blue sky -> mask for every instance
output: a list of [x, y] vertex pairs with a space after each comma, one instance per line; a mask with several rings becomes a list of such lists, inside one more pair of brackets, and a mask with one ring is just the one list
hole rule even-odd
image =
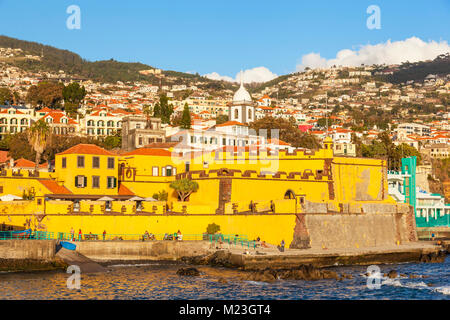
[[[114, 1], [74, 0], [36, 1], [0, 0], [0, 11], [2, 15], [0, 34], [26, 40], [39, 42], [75, 52], [89, 60], [109, 59], [113, 58], [120, 61], [137, 61], [165, 69], [204, 74], [212, 72], [234, 77], [239, 70], [263, 66], [280, 75], [295, 71], [303, 56], [312, 52], [318, 53], [326, 59], [334, 58], [339, 50], [357, 48], [361, 45], [403, 40], [414, 36], [426, 41], [450, 41], [450, 0], [417, 1], [391, 0], [292, 1], [234, 0], [221, 1], [185, 0], [158, 1], [146, 0]], [[366, 27], [367, 7], [374, 4], [381, 8], [381, 30], [370, 30]], [[74, 4], [81, 8], [81, 30], [66, 29], [67, 7]]]

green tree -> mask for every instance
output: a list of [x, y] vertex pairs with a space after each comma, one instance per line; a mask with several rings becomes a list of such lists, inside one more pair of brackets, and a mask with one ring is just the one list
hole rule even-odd
[[146, 104], [144, 104], [143, 109], [143, 113], [148, 117], [150, 117], [152, 114], [152, 109], [150, 105]]
[[184, 129], [190, 129], [191, 127], [191, 118], [188, 104], [186, 102], [184, 108], [182, 115], [181, 122], [181, 128]]
[[228, 115], [220, 115], [216, 117], [216, 125], [224, 123], [228, 121], [229, 121]]
[[41, 156], [45, 149], [50, 139], [51, 135], [51, 129], [47, 123], [41, 120], [39, 120], [32, 125], [27, 131], [28, 142], [32, 147], [36, 153], [35, 164], [35, 171], [37, 172], [39, 167]]
[[107, 136], [104, 141], [103, 144], [105, 148], [109, 150], [112, 149], [120, 148], [122, 144], [122, 138], [120, 134], [117, 134], [113, 136]]
[[199, 187], [198, 183], [189, 179], [184, 179], [176, 180], [170, 184], [170, 187], [177, 191], [180, 201], [186, 201], [186, 198], [192, 193], [197, 191]]
[[159, 105], [160, 109], [160, 117], [162, 121], [162, 123], [170, 124], [170, 118], [173, 113], [173, 107], [172, 105], [168, 103], [168, 98], [165, 94], [161, 94], [160, 97]]
[[157, 102], [154, 107], [153, 110], [153, 117], [160, 118], [161, 118], [161, 107], [159, 102]]
[[63, 99], [63, 95], [62, 93], [64, 86], [62, 83], [54, 82], [42, 81], [37, 85], [31, 86], [28, 90], [26, 98], [26, 102], [30, 103], [34, 106], [43, 106], [51, 108], [56, 108], [61, 106], [61, 102]]
[[78, 82], [73, 82], [63, 88], [62, 93], [64, 100], [67, 104], [67, 102], [74, 104], [78, 104], [83, 100], [86, 95], [86, 91], [84, 87], [85, 86], [80, 86]]
[[250, 127], [255, 130], [257, 134], [260, 134], [260, 130], [267, 130], [268, 138], [275, 138], [277, 133], [273, 130], [278, 130], [279, 135], [279, 139], [286, 142], [291, 144], [295, 148], [320, 149], [320, 142], [313, 136], [309, 134], [301, 132], [296, 125], [294, 121], [289, 121], [282, 118], [265, 117], [255, 121], [250, 124]]
[[321, 118], [317, 121], [317, 125], [320, 127], [321, 127], [325, 128], [327, 125], [328, 123], [328, 127], [331, 127], [334, 123], [333, 119], [330, 119], [329, 116], [327, 120], [327, 118]]
[[153, 196], [154, 199], [160, 201], [167, 201], [168, 197], [168, 195], [167, 191], [163, 190], [159, 191], [158, 193], [154, 193]]
[[0, 88], [0, 105], [5, 105], [7, 100], [10, 103], [8, 104], [12, 104], [13, 96], [13, 95], [10, 89], [8, 88]]
[[18, 159], [23, 158], [34, 162], [36, 154], [32, 148], [29, 144], [26, 132], [20, 132], [22, 133], [17, 133], [13, 135], [9, 135], [2, 139], [5, 143], [2, 147], [6, 148], [3, 150], [8, 150], [8, 155], [14, 159]]

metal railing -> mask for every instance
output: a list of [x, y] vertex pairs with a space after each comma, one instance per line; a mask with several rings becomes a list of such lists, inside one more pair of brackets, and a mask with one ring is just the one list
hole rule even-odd
[[68, 233], [58, 232], [57, 237], [58, 240], [76, 241], [143, 241], [160, 240], [158, 241], [167, 240], [177, 240], [198, 241], [205, 240], [203, 234], [183, 234], [178, 237], [177, 233], [155, 234], [151, 233], [141, 234], [94, 234], [90, 233], [86, 234]]
[[212, 235], [207, 235], [209, 239], [210, 242], [216, 246], [217, 244], [240, 245], [243, 247], [251, 248], [256, 249], [257, 243], [257, 241], [253, 240], [248, 240], [247, 236], [243, 235], [229, 235], [219, 234], [216, 234]]
[[176, 233], [154, 234], [150, 233], [140, 234], [94, 234], [90, 233], [86, 234], [80, 234], [64, 232], [56, 232], [38, 231], [25, 230], [21, 231], [0, 231], [0, 240], [48, 240], [79, 241], [172, 241], [176, 240], [193, 241], [208, 241], [213, 245], [224, 244], [240, 246], [255, 249], [257, 245], [257, 241], [254, 240], [250, 241], [246, 235], [216, 234], [181, 234], [181, 237]]
[[54, 233], [52, 232], [40, 231], [29, 231], [23, 230], [25, 231], [0, 231], [0, 240], [53, 240], [54, 238]]

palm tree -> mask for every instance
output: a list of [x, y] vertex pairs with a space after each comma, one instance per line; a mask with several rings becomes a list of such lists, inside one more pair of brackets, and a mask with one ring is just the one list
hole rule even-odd
[[27, 131], [28, 142], [33, 148], [36, 153], [35, 164], [35, 174], [37, 174], [42, 153], [43, 153], [49, 141], [51, 134], [51, 129], [49, 125], [45, 122], [43, 120], [39, 120], [32, 125]]

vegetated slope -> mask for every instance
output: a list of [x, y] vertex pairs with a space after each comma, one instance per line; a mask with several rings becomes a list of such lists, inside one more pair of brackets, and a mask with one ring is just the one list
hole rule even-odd
[[396, 71], [391, 75], [384, 76], [383, 78], [387, 81], [398, 84], [399, 83], [405, 83], [408, 81], [412, 80], [416, 82], [422, 82], [430, 74], [442, 76], [450, 74], [450, 55], [448, 52], [447, 54], [438, 56], [437, 58], [432, 61], [419, 62], [413, 63], [406, 62], [401, 65], [398, 71]]
[[[152, 74], [146, 75], [140, 74], [138, 71], [152, 69], [155, 67], [140, 63], [120, 62], [113, 59], [93, 62], [85, 60], [77, 54], [70, 51], [60, 49], [34, 42], [21, 40], [0, 35], [0, 47], [17, 49], [18, 48], [22, 49], [25, 54], [42, 57], [40, 60], [26, 59], [11, 59], [6, 63], [19, 67], [24, 70], [34, 72], [44, 71], [55, 72], [62, 70], [71, 75], [103, 82], [132, 81], [145, 81], [155, 84], [160, 84], [160, 79], [156, 76]], [[164, 75], [177, 78], [169, 82], [182, 83], [198, 81], [209, 83], [213, 83], [217, 82], [219, 87], [228, 87], [228, 84], [224, 84], [219, 81], [210, 80], [199, 75], [173, 71], [163, 71]]]

